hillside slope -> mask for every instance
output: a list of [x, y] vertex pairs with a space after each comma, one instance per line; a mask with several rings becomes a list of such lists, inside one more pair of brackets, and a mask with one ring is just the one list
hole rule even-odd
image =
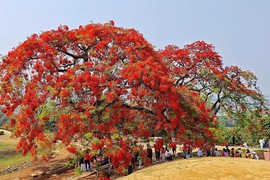
[[207, 158], [198, 158], [183, 160], [178, 160], [149, 167], [136, 172], [128, 176], [123, 177], [118, 179], [121, 180], [169, 180], [171, 179], [178, 180], [176, 179], [194, 180], [198, 179], [203, 180], [210, 180], [208, 179], [219, 180], [225, 179], [234, 180], [242, 179], [249, 180], [256, 180], [254, 179], [263, 180], [261, 179], [270, 180], [270, 161], [248, 159], [242, 158], [218, 157], [216, 158], [212, 157]]

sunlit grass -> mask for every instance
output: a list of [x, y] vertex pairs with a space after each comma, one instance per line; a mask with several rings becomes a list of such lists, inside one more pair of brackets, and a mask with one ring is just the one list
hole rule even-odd
[[27, 156], [22, 156], [20, 151], [17, 151], [16, 149], [17, 143], [15, 142], [1, 142], [0, 145], [0, 160], [1, 158], [0, 165], [0, 170], [2, 170], [8, 168], [8, 166], [12, 166], [23, 163], [23, 162], [27, 161], [31, 161], [32, 159], [31, 155], [29, 154], [25, 155]]
[[156, 165], [144, 168], [129, 175], [118, 179], [121, 180], [155, 180], [184, 179], [198, 179], [202, 180], [215, 179], [251, 179], [253, 180], [270, 179], [270, 172], [269, 174], [270, 163], [269, 161], [249, 159], [243, 158], [221, 157], [206, 157], [202, 158], [198, 158], [184, 159], [163, 163]]

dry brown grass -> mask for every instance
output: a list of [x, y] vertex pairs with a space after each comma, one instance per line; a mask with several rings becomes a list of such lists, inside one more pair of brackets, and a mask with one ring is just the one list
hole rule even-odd
[[187, 180], [197, 180], [195, 179], [204, 180], [229, 180], [233, 179], [246, 180], [264, 180], [270, 180], [270, 161], [248, 159], [242, 158], [218, 157], [211, 157], [207, 158], [198, 158], [183, 160], [178, 160], [153, 166], [137, 171], [131, 175], [120, 178], [122, 180], [176, 180], [180, 179]]

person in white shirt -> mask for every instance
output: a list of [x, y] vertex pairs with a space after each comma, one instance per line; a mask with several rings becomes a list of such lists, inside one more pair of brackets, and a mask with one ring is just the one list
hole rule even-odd
[[264, 149], [263, 148], [265, 142], [264, 138], [259, 140], [260, 149]]
[[165, 151], [166, 153], [164, 146], [161, 150], [161, 161], [164, 162], [165, 162], [166, 158], [165, 157]]
[[248, 148], [246, 141], [244, 141], [243, 146], [243, 147]]
[[139, 166], [138, 169], [141, 169], [142, 167], [142, 159], [140, 155], [138, 157]]
[[172, 161], [170, 160], [172, 160], [172, 156], [168, 149], [167, 148], [165, 152], [165, 156], [166, 160]]
[[252, 156], [252, 159], [257, 159], [258, 161], [259, 158], [256, 152], [254, 151], [251, 152]]
[[215, 152], [214, 150], [215, 156], [220, 156], [220, 154], [217, 148], [215, 148]]
[[202, 157], [203, 153], [201, 148], [200, 147], [197, 153], [197, 156], [200, 157]]

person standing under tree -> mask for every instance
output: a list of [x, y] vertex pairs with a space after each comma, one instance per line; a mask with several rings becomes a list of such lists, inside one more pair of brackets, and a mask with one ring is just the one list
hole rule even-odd
[[90, 161], [90, 157], [89, 152], [87, 149], [85, 152], [84, 158], [85, 170], [87, 171], [91, 171]]
[[197, 154], [198, 157], [202, 157], [203, 153], [201, 148], [199, 148]]
[[235, 145], [235, 136], [233, 136], [232, 139], [232, 144]]
[[150, 145], [151, 144], [147, 144], [147, 157], [150, 158], [150, 162], [152, 163], [152, 158], [153, 154], [152, 149]]
[[141, 169], [142, 167], [142, 159], [140, 155], [138, 157], [138, 161], [139, 165], [138, 169]]
[[243, 147], [248, 148], [246, 140], [245, 142], [244, 140]]
[[157, 146], [157, 144], [155, 144], [154, 147], [155, 148], [155, 152], [156, 162], [159, 162], [160, 160], [160, 150]]
[[263, 138], [259, 140], [260, 149], [264, 149], [263, 148], [265, 142], [264, 138]]
[[161, 152], [161, 161], [164, 162], [165, 162], [165, 149], [166, 148], [162, 147]]
[[177, 148], [176, 144], [177, 146], [176, 142], [172, 142], [169, 144], [172, 149], [173, 156], [175, 157], [176, 155], [176, 146]]

